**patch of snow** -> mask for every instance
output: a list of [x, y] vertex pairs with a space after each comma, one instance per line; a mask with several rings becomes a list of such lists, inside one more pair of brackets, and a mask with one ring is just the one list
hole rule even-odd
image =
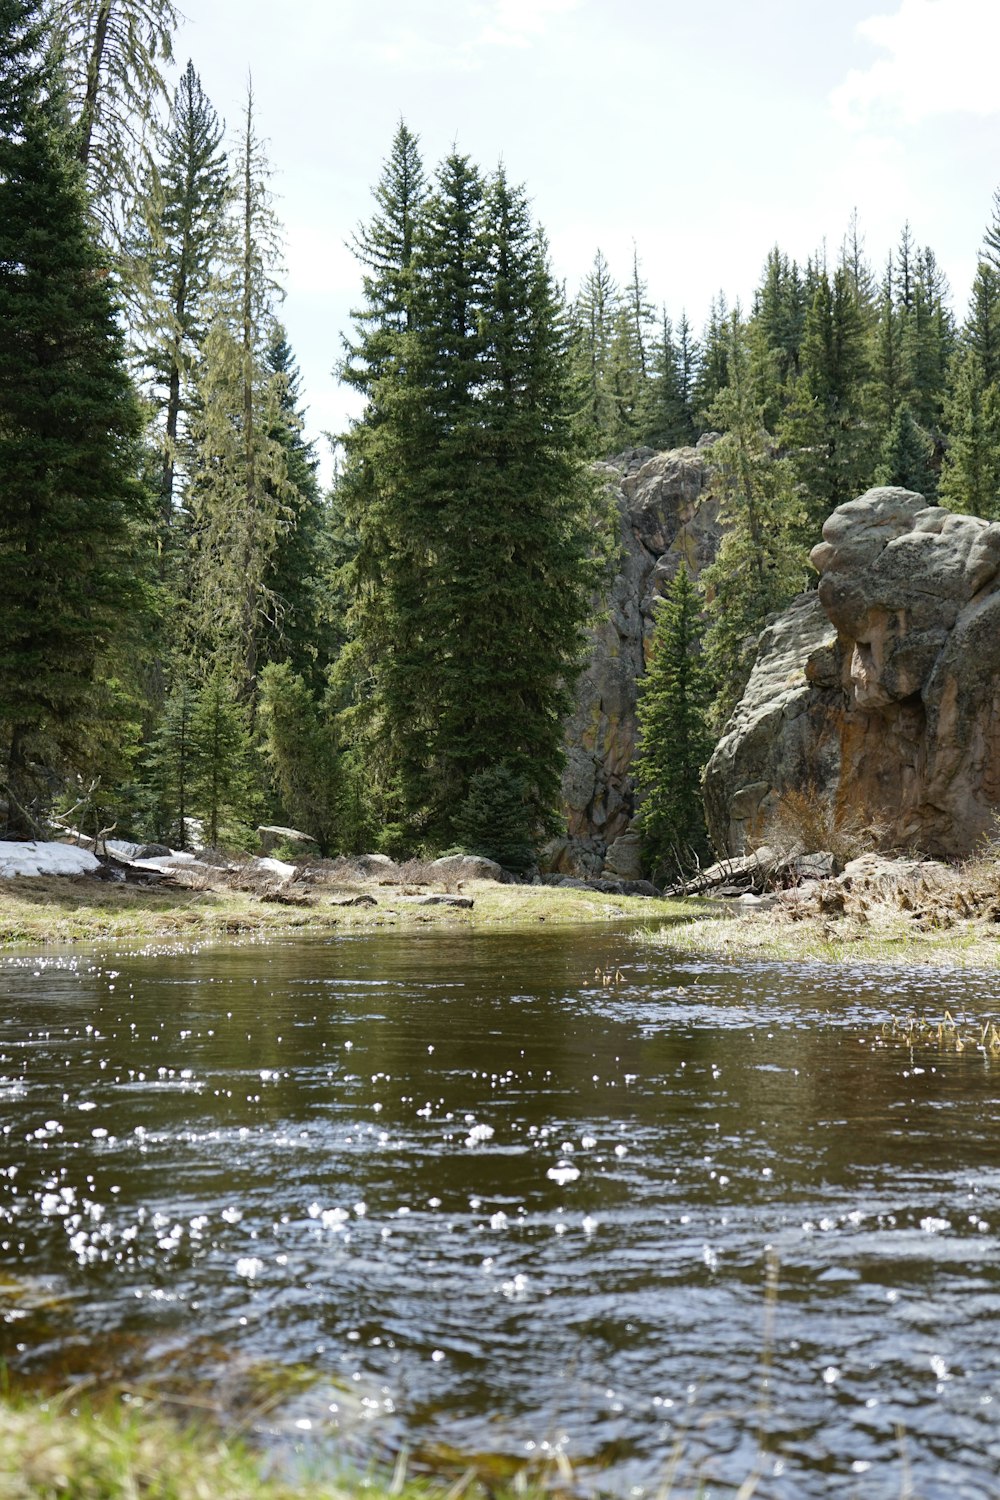
[[70, 876], [93, 872], [99, 867], [99, 861], [93, 853], [81, 848], [56, 842], [22, 841], [0, 841], [0, 879], [20, 876], [65, 875]]
[[254, 860], [254, 867], [276, 875], [281, 879], [285, 881], [291, 880], [297, 873], [297, 867], [271, 857], [263, 857]]
[[[168, 856], [157, 856], [144, 859], [138, 859], [131, 861], [137, 868], [162, 871], [167, 871], [179, 865], [194, 865], [198, 863], [195, 855], [188, 851], [174, 851]], [[199, 868], [209, 868], [200, 864]]]

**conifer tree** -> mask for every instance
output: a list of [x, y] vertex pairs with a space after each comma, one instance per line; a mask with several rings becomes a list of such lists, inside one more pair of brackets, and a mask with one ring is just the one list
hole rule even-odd
[[[729, 379], [728, 363], [730, 347], [730, 328], [731, 318], [724, 293], [720, 292], [712, 301], [710, 312], [701, 343], [701, 353], [694, 395], [699, 420], [703, 426], [708, 420], [708, 413], [720, 392], [725, 388]], [[736, 312], [738, 320], [742, 321], [737, 307]]]
[[53, 768], [86, 767], [89, 741], [118, 732], [115, 679], [135, 654], [146, 613], [150, 545], [148, 499], [137, 480], [140, 415], [123, 362], [123, 350], [104, 266], [92, 238], [80, 166], [74, 156], [59, 79], [48, 53], [43, 7], [34, 0], [0, 0], [0, 492], [0, 777], [6, 786], [8, 828], [20, 834], [33, 832], [31, 806]]
[[679, 440], [682, 445], [695, 443], [700, 434], [701, 429], [697, 416], [697, 394], [702, 358], [701, 346], [695, 337], [686, 313], [682, 311], [675, 335], [677, 354], [676, 366], [681, 423]]
[[921, 493], [931, 501], [937, 493], [937, 477], [931, 466], [933, 443], [926, 431], [919, 425], [907, 401], [899, 404], [883, 445], [879, 464], [874, 473], [874, 483], [901, 487]]
[[945, 424], [949, 435], [940, 478], [940, 499], [952, 510], [978, 515], [991, 520], [1000, 519], [1000, 385], [986, 380], [982, 360], [974, 347], [964, 347], [953, 359], [950, 392], [946, 403]]
[[351, 312], [355, 322], [354, 340], [345, 339], [344, 356], [338, 370], [342, 380], [363, 392], [370, 402], [368, 417], [375, 417], [374, 402], [376, 386], [397, 351], [397, 337], [413, 325], [414, 249], [428, 189], [417, 138], [401, 120], [393, 139], [391, 152], [373, 194], [378, 209], [368, 224], [357, 227], [350, 245], [362, 269], [363, 306]]
[[219, 660], [214, 666], [199, 692], [190, 717], [191, 775], [190, 781], [192, 810], [203, 820], [205, 842], [210, 847], [217, 847], [222, 839], [243, 842], [248, 824], [253, 820], [257, 802], [256, 779], [253, 769], [253, 752], [245, 708], [238, 700], [237, 689], [224, 663]]
[[261, 672], [260, 715], [265, 752], [285, 816], [296, 826], [316, 838], [324, 854], [350, 847], [343, 840], [343, 775], [333, 715], [288, 661], [268, 663]]
[[[578, 415], [579, 440], [585, 452], [593, 457], [606, 457], [620, 450], [628, 440], [627, 421], [623, 406], [619, 373], [623, 312], [620, 291], [602, 252], [598, 250], [572, 309], [572, 358]], [[626, 333], [628, 325], [627, 308], [624, 314]]]
[[866, 419], [870, 376], [866, 327], [849, 272], [840, 266], [831, 279], [824, 270], [817, 279], [816, 290], [806, 316], [801, 354], [801, 375], [778, 432], [779, 441], [790, 456], [808, 501], [808, 530], [816, 535], [832, 510], [863, 492], [868, 486], [876, 458], [875, 435]]
[[991, 263], [981, 260], [977, 266], [973, 284], [969, 311], [963, 331], [962, 343], [974, 352], [979, 359], [985, 385], [1000, 381], [1000, 272]]
[[275, 620], [275, 597], [268, 581], [272, 559], [293, 515], [288, 450], [280, 435], [283, 424], [281, 404], [288, 381], [267, 367], [266, 352], [273, 331], [279, 234], [267, 187], [269, 169], [255, 127], [252, 93], [248, 95], [234, 186], [233, 260], [214, 285], [213, 315], [197, 374], [197, 410], [191, 421], [192, 463], [186, 502], [191, 514], [193, 548], [189, 632], [207, 654], [226, 659], [243, 701], [253, 704], [264, 636]]
[[138, 337], [140, 362], [151, 379], [154, 404], [162, 419], [160, 501], [164, 525], [169, 529], [173, 510], [175, 469], [193, 399], [191, 374], [208, 330], [211, 279], [227, 245], [226, 213], [231, 190], [222, 127], [190, 60], [175, 90], [169, 121], [155, 131], [156, 155], [137, 214], [138, 224], [130, 249], [133, 268], [138, 279], [143, 317]]
[[102, 228], [116, 242], [129, 215], [146, 161], [145, 138], [147, 127], [167, 89], [161, 66], [172, 58], [172, 38], [179, 16], [173, 0], [56, 0], [55, 13], [68, 74], [76, 122], [76, 147]]
[[701, 780], [713, 743], [708, 727], [709, 686], [701, 656], [701, 600], [682, 561], [665, 597], [658, 604], [646, 673], [640, 681], [637, 708], [640, 742], [633, 768], [639, 793], [638, 819], [646, 855], [654, 880], [673, 879], [700, 863], [709, 852], [701, 794]]
[[262, 656], [271, 661], [285, 661], [317, 691], [323, 684], [336, 652], [336, 629], [328, 596], [331, 586], [332, 559], [329, 509], [321, 497], [313, 445], [304, 439], [299, 371], [282, 326], [274, 324], [263, 362], [277, 383], [277, 424], [268, 436], [284, 450], [283, 493], [278, 498], [284, 516], [270, 553], [262, 588], [273, 601], [272, 620], [266, 625], [261, 647]]
[[404, 321], [384, 343], [388, 357], [371, 386], [369, 409], [347, 438], [348, 469], [339, 499], [359, 544], [350, 572], [356, 599], [350, 615], [353, 639], [337, 671], [352, 698], [344, 728], [364, 745], [391, 838], [447, 842], [473, 776], [501, 762], [525, 781], [530, 812], [540, 826], [549, 821], [558, 785], [561, 752], [560, 725], [590, 579], [582, 514], [585, 494], [567, 423], [561, 306], [522, 191], [511, 187], [501, 172], [488, 184], [468, 158], [452, 152], [442, 164], [415, 238]]
[[706, 596], [709, 624], [704, 640], [706, 665], [715, 689], [711, 724], [720, 730], [740, 697], [752, 667], [758, 640], [770, 614], [785, 607], [807, 581], [806, 553], [800, 541], [803, 516], [789, 460], [777, 456], [773, 440], [764, 428], [752, 385], [747, 334], [735, 313], [730, 319], [728, 365], [730, 380], [708, 415], [724, 435], [711, 451], [724, 487], [720, 515], [725, 528], [716, 558], [700, 575], [699, 584]]
[[184, 851], [187, 847], [187, 821], [190, 815], [195, 750], [192, 738], [192, 718], [198, 698], [187, 676], [183, 674], [168, 695], [144, 755], [142, 775], [150, 831], [155, 838], [168, 841], [173, 847]]
[[671, 321], [664, 306], [662, 310], [659, 333], [651, 345], [648, 375], [638, 413], [642, 442], [658, 449], [672, 448], [689, 440], [687, 420], [683, 402], [679, 364], [679, 352], [675, 343]]

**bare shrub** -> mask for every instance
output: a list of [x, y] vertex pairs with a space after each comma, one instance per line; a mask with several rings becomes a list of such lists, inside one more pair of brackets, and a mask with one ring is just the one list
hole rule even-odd
[[776, 861], [827, 850], [841, 866], [862, 855], [884, 847], [888, 836], [888, 821], [863, 804], [855, 805], [843, 803], [837, 807], [811, 783], [805, 787], [790, 789], [778, 798], [765, 824], [763, 841], [773, 851]]

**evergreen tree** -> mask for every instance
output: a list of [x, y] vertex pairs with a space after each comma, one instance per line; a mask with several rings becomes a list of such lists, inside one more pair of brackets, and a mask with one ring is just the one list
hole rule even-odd
[[620, 450], [628, 441], [628, 413], [623, 408], [621, 373], [622, 336], [623, 325], [627, 341], [628, 310], [623, 311], [621, 295], [604, 255], [598, 250], [572, 309], [572, 362], [577, 395], [579, 440], [585, 452], [593, 457], [606, 457]]
[[173, 515], [175, 470], [193, 399], [191, 374], [208, 330], [211, 278], [226, 246], [226, 214], [230, 189], [222, 127], [190, 60], [175, 92], [169, 121], [156, 131], [157, 157], [138, 211], [139, 224], [131, 248], [132, 263], [142, 287], [143, 326], [139, 334], [139, 357], [152, 382], [154, 405], [162, 417], [160, 499], [164, 528], [169, 529]]
[[287, 662], [269, 662], [262, 671], [260, 713], [265, 752], [284, 814], [294, 826], [314, 836], [325, 854], [344, 848], [342, 805], [344, 788], [334, 719], [323, 702], [318, 700], [302, 676]]
[[172, 847], [182, 850], [187, 848], [187, 821], [190, 814], [195, 751], [192, 739], [192, 718], [198, 697], [186, 676], [182, 676], [168, 696], [145, 753], [142, 780], [148, 811], [147, 818], [150, 832], [155, 839], [168, 841]]
[[244, 706], [238, 701], [237, 688], [223, 663], [217, 661], [199, 692], [190, 717], [191, 773], [190, 783], [192, 808], [203, 821], [204, 841], [214, 849], [223, 840], [245, 845], [247, 828], [254, 818], [258, 798], [257, 781], [253, 767], [253, 750]]
[[871, 358], [872, 380], [870, 392], [870, 406], [876, 430], [884, 434], [889, 431], [897, 409], [903, 398], [905, 386], [903, 358], [903, 316], [896, 304], [894, 261], [890, 252], [879, 293], [876, 318], [871, 335]]
[[179, 17], [173, 0], [56, 0], [55, 10], [76, 118], [76, 147], [102, 225], [116, 240], [128, 215], [146, 163], [145, 131], [160, 100], [167, 96], [162, 64], [172, 59], [172, 35]]
[[639, 414], [642, 442], [658, 449], [669, 449], [689, 440], [681, 390], [678, 349], [674, 341], [672, 325], [664, 306], [662, 310], [659, 334], [651, 346], [648, 378], [645, 384]]
[[192, 464], [187, 496], [192, 528], [191, 636], [205, 654], [226, 658], [243, 700], [253, 705], [264, 637], [276, 621], [276, 603], [269, 579], [274, 555], [293, 517], [293, 495], [288, 471], [289, 451], [283, 439], [282, 401], [288, 380], [267, 367], [266, 352], [274, 327], [275, 272], [280, 238], [267, 187], [269, 170], [255, 130], [252, 93], [247, 102], [234, 190], [235, 226], [232, 264], [214, 286], [213, 318], [202, 349], [196, 385], [197, 405], [191, 424]]
[[805, 321], [801, 354], [802, 372], [777, 436], [788, 453], [808, 501], [808, 527], [816, 534], [831, 511], [867, 489], [875, 460], [875, 435], [866, 419], [870, 374], [866, 325], [847, 269], [839, 267], [832, 278], [822, 271]]
[[[712, 301], [710, 312], [701, 344], [701, 353], [694, 393], [694, 399], [699, 421], [702, 426], [708, 421], [708, 413], [720, 392], [725, 388], [729, 379], [728, 361], [729, 357], [731, 315], [728, 310], [725, 295], [721, 292]], [[735, 311], [740, 322], [739, 308]]]
[[[397, 337], [413, 326], [414, 247], [428, 190], [417, 138], [401, 120], [393, 140], [390, 154], [374, 192], [378, 210], [367, 225], [358, 226], [350, 245], [362, 268], [363, 306], [353, 311], [355, 330], [354, 341], [345, 340], [344, 357], [339, 367], [340, 377], [373, 401], [378, 380], [386, 373], [397, 350]], [[374, 419], [376, 412], [370, 407], [368, 417]]]
[[149, 557], [148, 501], [137, 480], [138, 407], [123, 364], [123, 350], [104, 268], [90, 231], [81, 170], [74, 156], [59, 79], [48, 55], [43, 7], [34, 0], [0, 0], [0, 495], [0, 774], [6, 782], [8, 828], [21, 835], [33, 831], [31, 804], [42, 795], [52, 769], [70, 765], [84, 769], [95, 740], [116, 734], [121, 695], [115, 681], [127, 672], [146, 613], [145, 581]]
[[526, 874], [535, 862], [538, 829], [526, 783], [505, 765], [499, 763], [476, 773], [470, 779], [468, 791], [455, 817], [455, 833], [460, 844], [468, 852], [494, 861], [506, 869], [518, 874]]
[[991, 520], [1000, 520], [1000, 385], [986, 379], [981, 358], [973, 347], [966, 347], [957, 353], [953, 361], [950, 392], [947, 400], [945, 420], [949, 435], [940, 478], [940, 499], [952, 510], [978, 515]]
[[322, 498], [317, 477], [318, 464], [312, 445], [302, 437], [304, 418], [300, 405], [300, 374], [283, 328], [275, 323], [265, 355], [265, 366], [277, 380], [278, 421], [270, 436], [284, 451], [284, 520], [270, 556], [263, 589], [274, 600], [273, 623], [265, 632], [261, 653], [270, 661], [285, 661], [317, 691], [324, 683], [337, 649], [336, 626], [329, 598], [333, 565], [330, 510]]
[[712, 716], [713, 727], [720, 730], [739, 699], [753, 665], [758, 639], [771, 613], [783, 609], [807, 583], [806, 553], [799, 539], [804, 521], [789, 460], [776, 456], [774, 442], [764, 428], [752, 386], [747, 335], [735, 314], [731, 317], [728, 362], [730, 380], [711, 410], [710, 417], [724, 435], [711, 451], [724, 487], [720, 517], [725, 528], [715, 561], [703, 570], [699, 582], [705, 594], [710, 623], [705, 636], [705, 661], [715, 688]]
[[676, 332], [677, 360], [676, 364], [681, 426], [679, 440], [682, 445], [695, 443], [701, 430], [697, 415], [697, 393], [701, 368], [702, 356], [701, 346], [695, 337], [686, 313], [683, 310]]
[[640, 798], [638, 819], [646, 857], [655, 880], [674, 878], [700, 863], [709, 853], [701, 793], [701, 777], [713, 745], [707, 722], [709, 689], [701, 654], [700, 598], [682, 562], [665, 597], [658, 606], [646, 674], [640, 681], [637, 710], [640, 739], [634, 769]]
[[962, 343], [977, 355], [981, 365], [985, 385], [1000, 381], [1000, 272], [990, 263], [980, 260], [974, 278], [969, 311], [963, 331]]
[[902, 487], [922, 494], [930, 500], [937, 494], [937, 478], [931, 467], [933, 444], [925, 430], [918, 424], [907, 402], [900, 402], [883, 445], [880, 461], [874, 475], [875, 483]]
[[369, 410], [347, 439], [349, 467], [340, 497], [359, 546], [350, 571], [356, 598], [351, 614], [352, 641], [338, 671], [354, 697], [344, 722], [353, 737], [362, 736], [387, 823], [403, 838], [448, 842], [473, 775], [502, 763], [525, 782], [533, 818], [547, 824], [557, 792], [561, 755], [560, 729], [590, 578], [581, 512], [585, 495], [567, 424], [561, 306], [523, 194], [499, 174], [487, 184], [469, 159], [453, 152], [442, 165], [415, 238], [406, 326], [394, 332], [383, 374], [373, 382]]

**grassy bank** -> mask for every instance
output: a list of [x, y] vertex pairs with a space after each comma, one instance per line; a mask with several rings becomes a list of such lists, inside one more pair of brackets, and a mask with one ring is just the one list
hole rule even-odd
[[[98, 940], [137, 941], [156, 939], [200, 941], [239, 937], [268, 937], [297, 932], [317, 934], [400, 926], [491, 927], [500, 925], [589, 923], [631, 920], [671, 923], [692, 918], [700, 903], [667, 901], [548, 886], [502, 885], [487, 881], [462, 882], [458, 889], [435, 883], [388, 885], [363, 880], [316, 885], [301, 890], [241, 889], [229, 883], [154, 888], [104, 882], [88, 877], [34, 877], [0, 881], [0, 948]], [[424, 904], [428, 897], [468, 899], [472, 905]]]
[[828, 921], [818, 915], [795, 919], [716, 903], [715, 909], [704, 907], [694, 920], [681, 917], [639, 935], [642, 942], [676, 952], [721, 954], [744, 960], [807, 961], [954, 966], [1000, 968], [1000, 935], [994, 923], [975, 920], [958, 921], [946, 927], [920, 930], [908, 914], [889, 908], [873, 908], [865, 920]]

